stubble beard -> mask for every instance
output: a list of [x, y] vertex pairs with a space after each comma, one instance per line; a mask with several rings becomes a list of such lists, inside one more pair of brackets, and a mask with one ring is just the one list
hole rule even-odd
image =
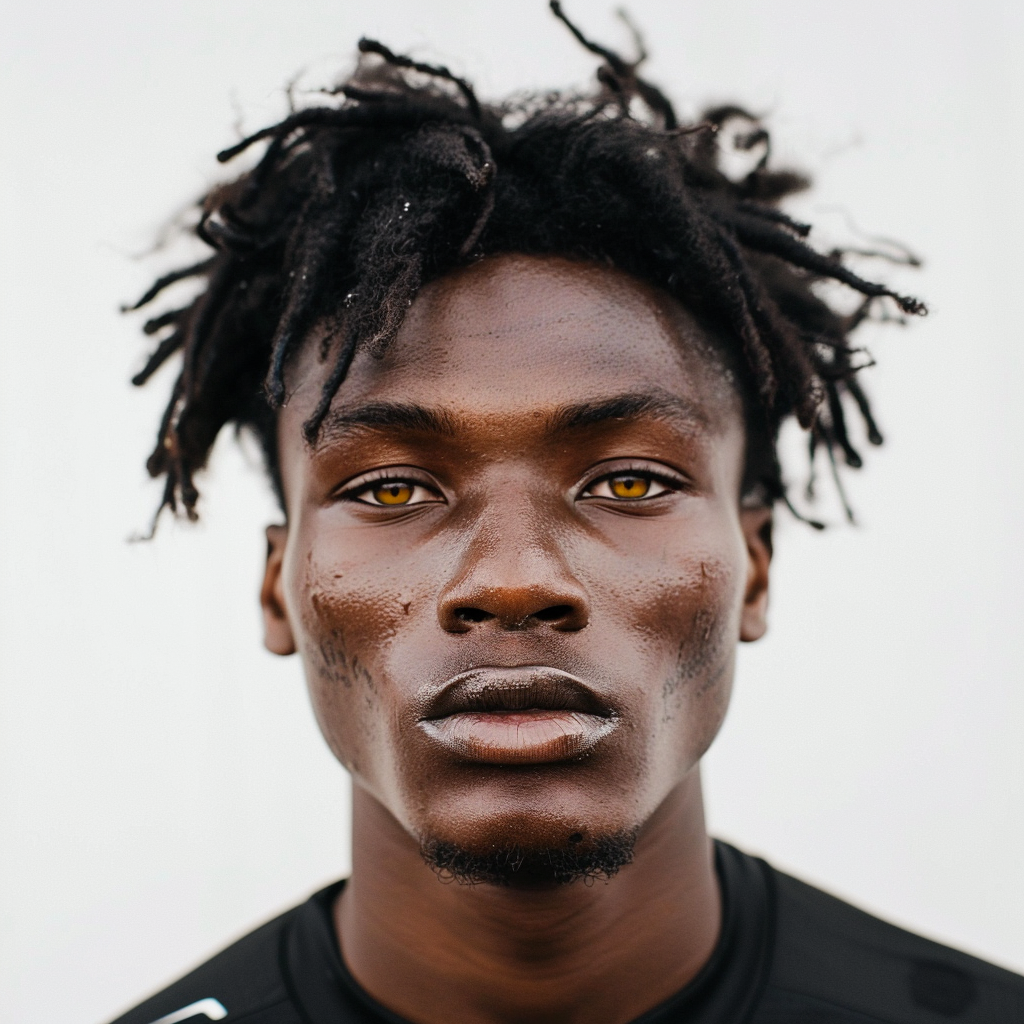
[[573, 834], [565, 845], [545, 848], [525, 848], [517, 844], [476, 852], [449, 841], [434, 839], [423, 840], [419, 848], [423, 859], [442, 881], [471, 885], [482, 884], [511, 887], [532, 888], [569, 885], [580, 881], [587, 883], [610, 878], [632, 861], [638, 829], [632, 828], [583, 841], [583, 837]]

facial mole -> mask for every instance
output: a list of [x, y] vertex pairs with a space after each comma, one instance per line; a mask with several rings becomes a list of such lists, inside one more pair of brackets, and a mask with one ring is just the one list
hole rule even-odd
[[568, 841], [573, 844], [577, 844], [583, 841], [583, 834], [580, 832], [574, 832], [568, 837]]

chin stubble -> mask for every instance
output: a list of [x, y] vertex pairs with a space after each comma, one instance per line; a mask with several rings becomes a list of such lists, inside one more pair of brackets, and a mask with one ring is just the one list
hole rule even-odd
[[442, 881], [464, 884], [482, 884], [529, 887], [551, 885], [568, 885], [581, 880], [585, 883], [610, 878], [632, 861], [637, 834], [637, 829], [630, 829], [584, 841], [579, 833], [572, 834], [564, 846], [544, 848], [524, 848], [517, 844], [492, 849], [482, 853], [464, 848], [454, 843], [437, 839], [422, 841], [420, 850], [424, 860]]

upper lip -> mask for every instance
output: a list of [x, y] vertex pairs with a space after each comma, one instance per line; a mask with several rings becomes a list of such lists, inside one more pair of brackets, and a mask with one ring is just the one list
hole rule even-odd
[[509, 667], [489, 666], [476, 667], [453, 676], [426, 700], [421, 720], [438, 719], [461, 713], [492, 713], [539, 710], [579, 712], [602, 717], [612, 717], [613, 712], [585, 682], [566, 672], [546, 666], [529, 665]]

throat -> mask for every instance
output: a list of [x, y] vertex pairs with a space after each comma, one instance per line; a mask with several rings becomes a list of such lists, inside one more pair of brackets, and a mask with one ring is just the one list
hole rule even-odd
[[[402, 1017], [432, 1024], [458, 1020], [467, 1024], [509, 1024], [513, 1021], [626, 1024], [682, 989], [711, 957], [721, 927], [721, 901], [700, 800], [697, 772], [676, 789], [637, 833], [615, 837], [601, 852], [580, 853], [576, 861], [553, 870], [551, 850], [521, 856], [508, 881], [514, 851], [503, 851], [484, 867], [461, 851], [434, 848], [426, 852], [368, 792], [355, 790], [354, 872], [334, 910], [342, 955], [355, 980], [377, 1001]], [[482, 877], [497, 867], [500, 879]]]

